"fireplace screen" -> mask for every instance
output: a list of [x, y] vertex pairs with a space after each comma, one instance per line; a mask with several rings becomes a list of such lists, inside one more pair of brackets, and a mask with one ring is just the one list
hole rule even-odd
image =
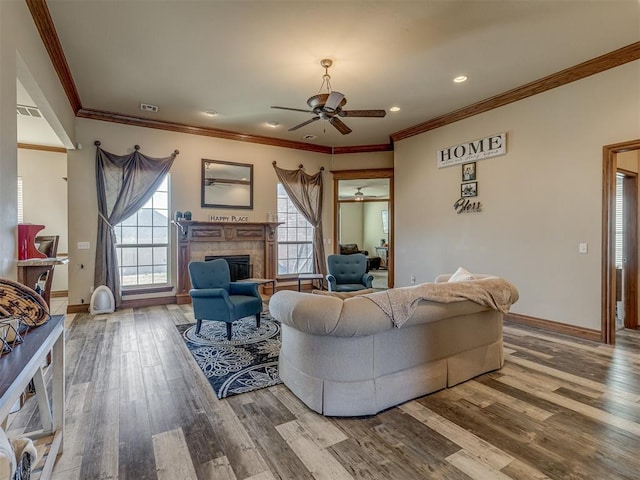
[[253, 273], [249, 255], [229, 255], [225, 256], [206, 256], [204, 261], [209, 261], [217, 259], [225, 259], [229, 265], [231, 280], [231, 282], [244, 279], [251, 278]]

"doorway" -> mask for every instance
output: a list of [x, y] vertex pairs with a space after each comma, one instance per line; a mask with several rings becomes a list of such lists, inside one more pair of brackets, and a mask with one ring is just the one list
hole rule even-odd
[[372, 169], [364, 170], [332, 171], [334, 182], [334, 246], [333, 253], [340, 253], [340, 245], [356, 244], [359, 250], [367, 253], [369, 270], [374, 278], [373, 287], [384, 288], [393, 286], [393, 169]]
[[640, 140], [632, 141], [603, 147], [603, 206], [602, 229], [602, 285], [601, 340], [608, 344], [615, 344], [616, 328], [629, 328], [636, 329], [638, 325], [637, 313], [638, 255], [638, 200], [637, 173], [640, 168]]
[[[638, 250], [637, 237], [638, 200], [637, 183], [637, 172], [618, 168], [621, 164], [620, 157], [625, 154], [619, 154], [617, 160], [618, 167], [616, 175], [616, 230], [615, 253], [616, 281], [616, 311], [615, 328], [616, 332], [625, 328], [637, 329], [637, 254]], [[634, 152], [632, 159], [637, 171], [638, 159]]]

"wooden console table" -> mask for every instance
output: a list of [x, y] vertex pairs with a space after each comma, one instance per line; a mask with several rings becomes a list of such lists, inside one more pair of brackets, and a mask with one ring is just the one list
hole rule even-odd
[[[6, 419], [12, 407], [18, 400], [33, 378], [43, 430], [26, 433], [31, 439], [53, 436], [53, 441], [42, 471], [40, 478], [46, 480], [50, 478], [57, 455], [63, 451], [64, 413], [65, 399], [64, 358], [64, 315], [57, 315], [41, 326], [31, 329], [24, 336], [24, 342], [14, 348], [12, 352], [0, 357], [0, 424]], [[43, 366], [50, 351], [52, 352], [52, 381], [53, 387], [51, 400], [49, 398], [43, 376]]]
[[[17, 264], [18, 268], [17, 276], [19, 282], [33, 290], [39, 279], [44, 273], [51, 272], [56, 265], [65, 264], [69, 262], [68, 258], [31, 258], [33, 259], [18, 260]], [[47, 281], [47, 285], [42, 296], [49, 307], [50, 305], [50, 297], [51, 283]]]

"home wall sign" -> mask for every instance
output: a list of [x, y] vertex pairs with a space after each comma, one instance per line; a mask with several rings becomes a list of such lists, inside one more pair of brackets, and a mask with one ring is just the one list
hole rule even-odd
[[475, 161], [498, 156], [506, 154], [506, 133], [502, 133], [494, 135], [453, 146], [437, 151], [437, 167], [442, 168], [463, 163]]

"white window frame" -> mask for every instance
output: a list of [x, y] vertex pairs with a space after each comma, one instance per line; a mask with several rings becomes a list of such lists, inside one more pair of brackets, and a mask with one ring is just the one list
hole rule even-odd
[[[171, 282], [170, 227], [170, 177], [167, 173], [166, 181], [161, 184], [149, 201], [137, 212], [126, 220], [115, 226], [117, 242], [122, 239], [122, 228], [136, 227], [137, 233], [135, 237], [139, 238], [139, 228], [151, 228], [151, 242], [139, 242], [115, 243], [118, 256], [118, 267], [120, 278], [120, 286], [123, 291], [169, 286]], [[136, 261], [135, 265], [123, 265], [123, 249], [129, 249], [129, 254], [135, 249]], [[139, 225], [138, 221], [141, 210], [151, 210], [151, 225]], [[152, 260], [150, 264], [140, 264], [140, 249], [151, 249], [151, 256]], [[153, 241], [159, 227], [165, 227], [166, 233], [166, 241]], [[136, 268], [136, 284], [131, 283], [126, 277], [124, 270]], [[164, 278], [156, 282], [156, 274], [154, 270], [159, 267], [165, 267]], [[166, 223], [156, 224], [154, 219], [163, 213], [157, 213], [162, 211], [166, 215]], [[161, 204], [161, 208], [154, 208], [154, 203], [159, 202], [158, 198], [163, 194], [166, 195], [166, 203]], [[164, 249], [164, 263], [156, 261], [156, 255], [163, 256], [156, 249]], [[151, 267], [151, 273], [141, 273], [139, 269]], [[166, 182], [166, 190], [161, 189]], [[143, 281], [148, 278], [151, 281]]]
[[[297, 209], [289, 197], [281, 183], [277, 183], [278, 209], [277, 213], [278, 221], [284, 223], [278, 226], [277, 265], [277, 278], [296, 276], [301, 273], [313, 273], [314, 256], [313, 227]], [[301, 254], [302, 249], [311, 246], [308, 255]], [[295, 256], [290, 255], [293, 249], [297, 250]], [[288, 252], [283, 256], [284, 251]]]
[[17, 211], [18, 223], [24, 223], [24, 214], [23, 191], [23, 177], [18, 175], [17, 180]]

